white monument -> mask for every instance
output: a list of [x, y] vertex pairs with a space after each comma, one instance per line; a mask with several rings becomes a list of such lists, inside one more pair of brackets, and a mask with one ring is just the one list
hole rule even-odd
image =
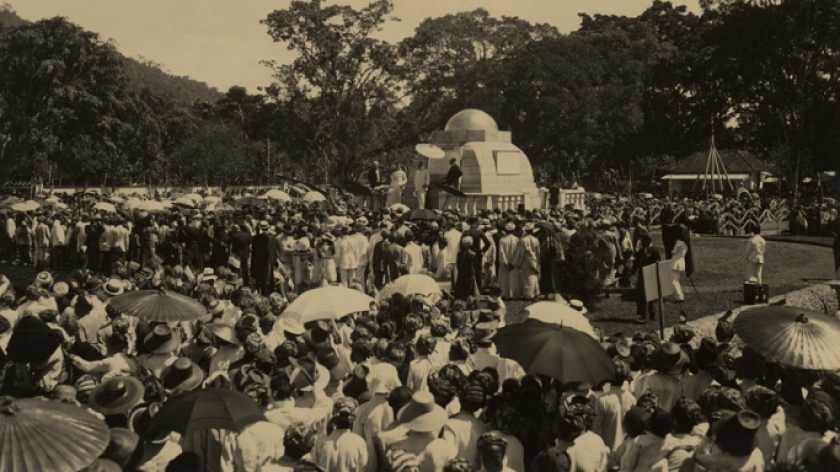
[[[527, 156], [511, 142], [511, 132], [499, 130], [495, 120], [485, 112], [475, 109], [466, 109], [453, 116], [448, 122], [444, 130], [433, 132], [430, 143], [443, 149], [447, 155], [442, 159], [428, 159], [428, 166], [432, 183], [440, 182], [447, 174], [451, 157], [457, 159], [463, 173], [460, 189], [466, 194], [467, 198], [448, 197], [447, 207], [458, 205], [462, 211], [471, 214], [481, 210], [499, 208], [503, 210], [516, 209], [521, 203], [527, 209], [543, 207], [544, 196], [536, 186], [531, 165]], [[447, 194], [432, 186], [429, 194], [430, 208], [442, 208]], [[407, 189], [406, 194], [413, 195], [413, 189]], [[410, 175], [409, 182], [414, 181]]]

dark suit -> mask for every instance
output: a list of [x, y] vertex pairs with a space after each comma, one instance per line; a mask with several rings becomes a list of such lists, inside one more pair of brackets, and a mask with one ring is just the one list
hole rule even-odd
[[270, 292], [271, 269], [270, 250], [269, 248], [271, 237], [268, 233], [261, 233], [254, 236], [252, 240], [251, 261], [251, 274], [255, 281], [260, 294], [267, 296]]
[[388, 281], [394, 281], [401, 276], [401, 267], [404, 266], [405, 260], [403, 247], [395, 243], [390, 243], [388, 247], [385, 250], [385, 257], [387, 268]]
[[480, 290], [483, 286], [482, 284], [483, 266], [483, 255], [492, 245], [492, 244], [484, 232], [475, 228], [471, 228], [462, 233], [462, 238], [465, 236], [470, 236], [473, 240], [472, 250], [478, 255], [475, 259], [475, 271], [477, 284]]
[[372, 261], [372, 268], [374, 276], [374, 283], [378, 290], [385, 284], [385, 276], [387, 272], [386, 241], [380, 240], [374, 245]]
[[231, 253], [237, 256], [240, 260], [241, 265], [240, 269], [244, 284], [247, 285], [250, 283], [250, 276], [249, 265], [251, 254], [251, 247], [252, 237], [248, 232], [240, 230], [230, 235], [231, 247]]
[[371, 168], [368, 174], [368, 178], [370, 187], [374, 187], [378, 186], [382, 184], [381, 177], [381, 171], [376, 168]]
[[458, 164], [453, 164], [449, 169], [443, 183], [456, 188], [460, 188], [460, 179], [463, 174]]

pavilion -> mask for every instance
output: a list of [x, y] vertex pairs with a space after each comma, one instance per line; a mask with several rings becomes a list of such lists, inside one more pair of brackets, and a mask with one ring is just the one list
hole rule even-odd
[[[706, 183], [713, 183], [712, 188], [717, 189], [716, 185], [722, 187], [720, 191], [735, 190], [742, 188], [752, 191], [760, 189], [774, 168], [759, 159], [749, 152], [736, 150], [713, 151], [720, 157], [717, 166], [710, 166], [710, 151], [699, 151], [680, 161], [666, 170], [666, 174], [660, 179], [669, 183], [669, 195], [694, 193], [702, 191]], [[732, 185], [724, 186], [725, 181]]]

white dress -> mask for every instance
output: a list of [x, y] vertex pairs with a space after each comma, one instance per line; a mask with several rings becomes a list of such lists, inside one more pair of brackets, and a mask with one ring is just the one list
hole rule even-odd
[[401, 203], [402, 192], [407, 182], [407, 177], [405, 172], [401, 170], [398, 170], [391, 173], [390, 180], [390, 190], [387, 199], [387, 206], [389, 207], [395, 204]]

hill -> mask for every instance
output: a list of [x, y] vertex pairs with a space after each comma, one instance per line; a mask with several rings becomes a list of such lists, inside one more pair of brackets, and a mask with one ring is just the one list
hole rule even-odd
[[[174, 101], [187, 104], [197, 102], [205, 102], [214, 103], [223, 97], [222, 93], [203, 82], [197, 81], [190, 78], [174, 75], [164, 70], [160, 65], [148, 60], [132, 58], [125, 56], [125, 74], [131, 85], [138, 90], [148, 87], [149, 89]], [[0, 8], [0, 27], [15, 27], [29, 23], [28, 21], [19, 17], [9, 4], [2, 4]]]

